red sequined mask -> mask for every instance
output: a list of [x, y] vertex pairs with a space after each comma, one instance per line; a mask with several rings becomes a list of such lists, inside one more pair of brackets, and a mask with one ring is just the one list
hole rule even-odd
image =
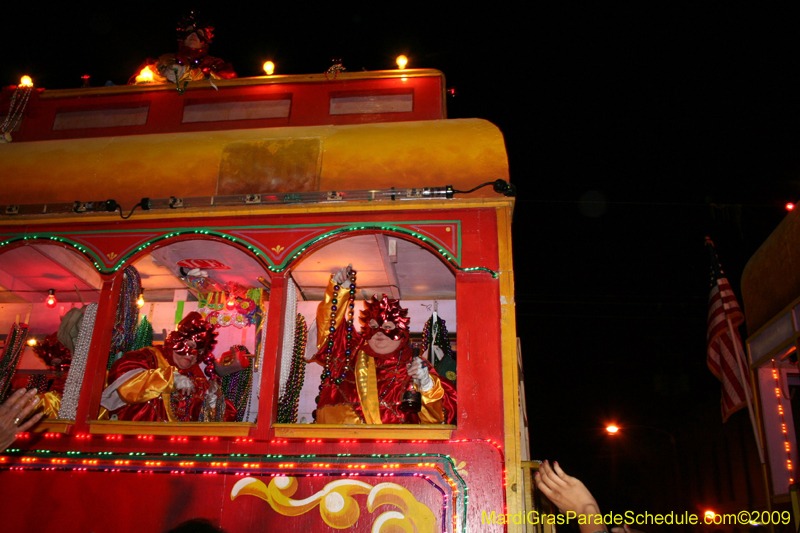
[[[206, 353], [211, 351], [216, 343], [216, 338], [218, 333], [214, 331], [214, 326], [202, 318], [200, 314], [196, 312], [191, 312], [179, 324], [177, 330], [170, 333], [165, 343], [165, 347], [171, 352], [186, 356], [194, 355], [199, 357]], [[189, 341], [194, 341], [196, 346], [194, 349], [189, 345]]]
[[191, 36], [192, 33], [196, 33], [198, 38], [207, 46], [213, 39], [214, 35], [214, 27], [197, 20], [193, 11], [187, 16], [182, 17], [178, 23], [176, 28], [177, 34], [177, 40], [181, 43]]
[[[370, 301], [365, 302], [365, 309], [361, 311], [360, 318], [362, 325], [362, 334], [367, 341], [376, 333], [380, 331], [393, 340], [408, 339], [409, 335], [409, 319], [407, 316], [408, 310], [400, 307], [400, 301], [395, 299], [390, 299], [384, 294], [379, 301], [375, 295]], [[395, 327], [388, 330], [382, 327], [385, 322], [392, 322]]]

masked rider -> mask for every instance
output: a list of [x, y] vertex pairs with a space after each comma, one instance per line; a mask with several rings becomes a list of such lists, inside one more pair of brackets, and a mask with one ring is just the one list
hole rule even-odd
[[191, 312], [181, 321], [176, 331], [171, 332], [162, 347], [149, 347], [127, 353], [113, 364], [108, 375], [109, 384], [102, 394], [101, 405], [104, 409], [100, 417], [120, 420], [157, 422], [196, 421], [235, 421], [236, 411], [232, 404], [223, 398], [218, 377], [206, 378], [198, 364], [215, 345], [217, 335], [212, 324], [203, 319], [199, 313]]
[[[401, 308], [399, 302], [384, 295], [379, 299], [375, 296], [365, 303], [365, 310], [360, 314], [361, 328], [360, 333], [351, 322], [355, 292], [355, 273], [349, 264], [331, 278], [323, 301], [317, 309], [318, 349], [315, 359], [324, 366], [316, 413], [316, 422], [326, 424], [428, 424], [455, 423], [457, 397], [455, 389], [440, 378], [427, 362], [413, 355], [409, 340], [409, 320], [406, 309]], [[422, 406], [419, 412], [408, 412], [401, 409], [402, 399], [411, 381], [421, 394]]]

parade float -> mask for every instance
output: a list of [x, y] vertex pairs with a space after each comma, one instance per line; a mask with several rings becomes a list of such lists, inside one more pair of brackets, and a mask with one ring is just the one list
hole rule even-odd
[[[497, 127], [482, 119], [447, 119], [444, 75], [437, 70], [411, 69], [350, 73], [339, 67], [320, 74], [231, 78], [225, 64], [188, 57], [149, 61], [130, 85], [50, 91], [24, 82], [0, 94], [3, 141], [0, 148], [0, 291], [0, 394], [25, 386], [53, 396], [47, 417], [0, 455], [0, 490], [7, 531], [163, 531], [189, 518], [208, 517], [229, 531], [393, 531], [420, 532], [516, 531], [525, 526], [496, 519], [532, 510], [520, 357], [516, 332], [510, 227], [514, 201], [503, 137]], [[403, 340], [456, 398], [443, 419], [381, 420], [387, 387], [377, 391], [380, 414], [370, 417], [364, 400], [349, 423], [321, 423], [316, 420], [320, 392], [350, 379], [348, 362], [332, 364], [325, 339], [361, 331], [365, 305], [375, 295], [400, 302], [408, 327]], [[198, 362], [212, 388], [235, 409], [191, 414], [179, 404], [178, 379], [151, 401], [163, 402], [161, 414], [135, 418], [106, 407], [109, 385], [129, 352], [171, 354], [178, 333], [190, 339], [189, 316], [213, 326], [214, 341]], [[336, 324], [319, 312], [333, 275], [351, 265]], [[412, 393], [414, 385], [398, 380], [390, 386]]]

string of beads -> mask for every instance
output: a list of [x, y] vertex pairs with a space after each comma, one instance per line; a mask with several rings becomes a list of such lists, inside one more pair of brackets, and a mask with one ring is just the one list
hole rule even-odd
[[345, 362], [338, 376], [333, 376], [331, 368], [335, 333], [337, 329], [336, 318], [339, 303], [338, 298], [339, 290], [342, 288], [337, 283], [334, 287], [334, 297], [332, 301], [330, 320], [329, 333], [325, 353], [325, 360], [324, 369], [321, 378], [320, 391], [324, 388], [325, 384], [338, 385], [342, 383], [345, 375], [350, 369], [352, 349], [353, 322], [355, 302], [356, 286], [356, 271], [351, 271], [349, 281], [350, 281], [347, 319], [346, 324], [346, 333]]

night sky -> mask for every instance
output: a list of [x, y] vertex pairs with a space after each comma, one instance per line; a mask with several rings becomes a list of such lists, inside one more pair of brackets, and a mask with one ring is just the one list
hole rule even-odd
[[[654, 455], [663, 454], [665, 437], [654, 432], [627, 435], [624, 445], [639, 452], [614, 456], [601, 429], [607, 421], [656, 427], [676, 435], [684, 453], [693, 443], [680, 441], [687, 423], [704, 423], [709, 431], [720, 431], [719, 385], [704, 363], [709, 264], [702, 239], [709, 234], [736, 292], [747, 260], [785, 215], [783, 204], [800, 199], [800, 110], [798, 18], [796, 11], [734, 10], [722, 3], [684, 7], [644, 3], [624, 7], [548, 6], [516, 11], [496, 3], [469, 9], [464, 3], [365, 5], [330, 3], [327, 8], [291, 2], [255, 8], [220, 2], [133, 3], [122, 9], [107, 1], [98, 7], [70, 4], [45, 10], [42, 6], [4, 8], [4, 56], [0, 69], [0, 84], [16, 84], [22, 74], [30, 74], [39, 88], [77, 88], [82, 74], [91, 74], [91, 85], [124, 84], [145, 58], [175, 51], [175, 21], [192, 8], [217, 28], [210, 53], [231, 62], [240, 76], [260, 75], [263, 60], [275, 60], [278, 74], [322, 73], [338, 57], [349, 71], [393, 68], [396, 54], [408, 54], [411, 66], [441, 69], [457, 95], [448, 99], [449, 118], [476, 117], [490, 120], [503, 131], [518, 195], [514, 223], [517, 323], [524, 355], [532, 457], [558, 459], [567, 471], [584, 479], [603, 504], [627, 507], [635, 493], [652, 491], [654, 507], [660, 499]], [[746, 428], [747, 415], [740, 411], [729, 423]]]

